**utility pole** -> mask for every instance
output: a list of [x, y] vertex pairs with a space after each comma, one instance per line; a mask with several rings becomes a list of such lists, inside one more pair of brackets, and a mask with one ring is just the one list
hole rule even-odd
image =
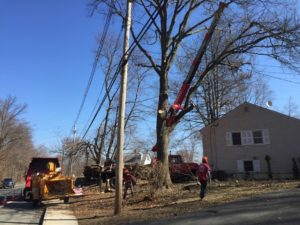
[[114, 210], [115, 215], [121, 214], [122, 208], [122, 202], [123, 170], [124, 164], [123, 159], [124, 137], [124, 128], [125, 122], [124, 124], [125, 113], [126, 91], [127, 87], [128, 59], [129, 39], [130, 35], [131, 17], [132, 0], [127, 0], [127, 12], [125, 24], [124, 40], [124, 44], [123, 48], [124, 56], [122, 60], [121, 85], [119, 105], [120, 111], [119, 109], [118, 124], [118, 128], [117, 155], [116, 183], [115, 202], [115, 212]]
[[62, 148], [62, 152], [61, 165], [61, 170], [62, 174], [64, 174], [65, 176], [64, 170], [65, 166], [64, 163], [64, 159], [65, 151], [63, 146]]
[[72, 176], [73, 168], [72, 170], [73, 160], [73, 155], [75, 151], [75, 145], [76, 135], [77, 129], [76, 131], [76, 127], [74, 124], [73, 131], [73, 142], [72, 149], [69, 160], [70, 164], [70, 174], [68, 175]]

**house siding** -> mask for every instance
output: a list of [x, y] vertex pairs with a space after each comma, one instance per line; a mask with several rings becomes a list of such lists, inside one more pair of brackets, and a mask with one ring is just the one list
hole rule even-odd
[[[272, 172], [280, 176], [292, 176], [292, 157], [300, 158], [300, 120], [283, 115], [248, 103], [244, 103], [232, 111], [227, 114], [224, 118], [220, 119], [213, 124], [202, 129], [203, 147], [203, 153], [209, 157], [213, 170], [223, 170], [230, 174], [237, 174], [238, 172], [237, 160], [260, 160], [260, 174], [267, 174], [268, 171], [265, 156], [267, 155], [271, 156], [271, 164]], [[262, 130], [268, 128], [270, 144], [247, 145], [235, 146], [227, 146], [226, 137], [226, 132], [250, 130]], [[297, 160], [299, 169], [300, 162]]]

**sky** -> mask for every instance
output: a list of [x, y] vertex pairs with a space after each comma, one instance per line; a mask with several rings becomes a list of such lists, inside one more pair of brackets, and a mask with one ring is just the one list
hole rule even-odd
[[[97, 46], [96, 40], [102, 28], [102, 18], [96, 15], [92, 17], [88, 16], [87, 0], [47, 0], [43, 1], [35, 0], [24, 1], [10, 0], [0, 0], [0, 97], [4, 98], [9, 95], [16, 96], [18, 103], [26, 103], [28, 107], [26, 112], [23, 116], [33, 129], [33, 138], [36, 145], [44, 144], [48, 146], [56, 143], [61, 137], [69, 134], [76, 116], [90, 73], [94, 57], [94, 52]], [[92, 85], [101, 87], [96, 78]], [[91, 87], [91, 91], [96, 91], [98, 87]]]
[[[0, 0], [0, 98], [4, 98], [10, 95], [17, 97], [18, 103], [26, 103], [28, 107], [23, 117], [32, 128], [34, 144], [52, 147], [58, 144], [61, 138], [69, 135], [76, 117], [90, 74], [94, 58], [94, 52], [97, 47], [96, 39], [103, 28], [103, 19], [99, 15], [89, 16], [87, 6], [88, 0], [28, 0], [24, 1], [16, 0]], [[287, 81], [267, 77], [269, 86], [273, 93], [273, 109], [281, 112], [291, 97], [296, 104], [300, 106], [300, 76], [289, 70], [284, 70], [277, 64], [269, 60], [258, 61], [257, 66], [267, 74], [274, 77], [284, 77]], [[102, 74], [98, 72], [88, 94], [94, 98], [87, 98], [86, 106], [82, 112], [83, 118], [78, 123], [79, 128], [84, 126], [94, 104], [97, 94], [101, 88]]]

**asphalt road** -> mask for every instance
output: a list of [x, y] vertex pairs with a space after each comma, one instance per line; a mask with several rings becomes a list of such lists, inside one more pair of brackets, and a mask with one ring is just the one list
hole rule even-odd
[[20, 199], [22, 195], [23, 189], [23, 187], [19, 186], [17, 186], [13, 189], [0, 189], [0, 203], [2, 203], [4, 197], [6, 197], [8, 201], [11, 200], [12, 197]]
[[[43, 216], [44, 208], [42, 207], [37, 208], [33, 207], [31, 202], [26, 202], [22, 200], [22, 193], [24, 185], [16, 185], [16, 188], [12, 189], [0, 189], [0, 224], [8, 225], [17, 224], [40, 224]], [[6, 196], [7, 204], [3, 207], [3, 200]]]
[[1, 206], [0, 207], [0, 224], [3, 225], [22, 224], [22, 225], [26, 224], [30, 225], [35, 224], [41, 224], [43, 212], [44, 212], [44, 208], [42, 207], [35, 208], [33, 207], [31, 201], [30, 203], [22, 201], [15, 201], [13, 202], [8, 202], [8, 203], [5, 207]]
[[204, 209], [197, 213], [174, 217], [174, 218], [151, 222], [144, 222], [145, 225], [242, 225], [300, 225], [300, 187], [298, 189], [262, 195], [254, 198], [230, 203]]

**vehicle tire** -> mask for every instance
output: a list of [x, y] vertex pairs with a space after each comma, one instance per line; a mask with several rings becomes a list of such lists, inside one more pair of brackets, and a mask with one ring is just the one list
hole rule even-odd
[[41, 205], [41, 201], [39, 199], [35, 199], [32, 201], [32, 205], [35, 207], [40, 206]]
[[179, 181], [180, 179], [179, 175], [176, 173], [172, 173], [171, 176], [171, 181], [175, 183]]
[[29, 188], [25, 188], [23, 192], [23, 196], [24, 200], [28, 202], [32, 201], [32, 197], [33, 199], [31, 191]]

